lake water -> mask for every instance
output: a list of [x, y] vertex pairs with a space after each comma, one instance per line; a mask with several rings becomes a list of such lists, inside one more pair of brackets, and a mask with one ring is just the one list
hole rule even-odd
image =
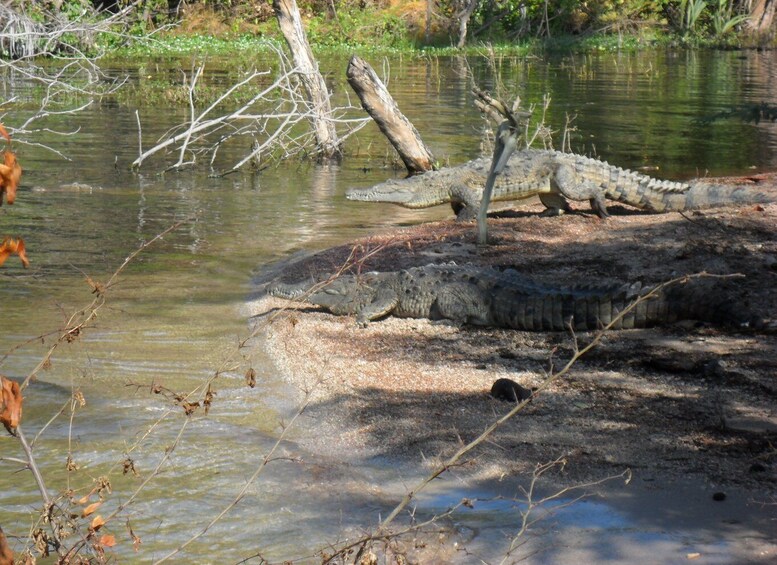
[[[250, 331], [243, 306], [261, 269], [297, 251], [319, 249], [390, 228], [451, 216], [446, 206], [423, 211], [345, 201], [346, 188], [371, 185], [399, 173], [388, 166], [390, 152], [373, 124], [348, 141], [342, 165], [324, 167], [297, 159], [265, 170], [211, 178], [204, 169], [158, 174], [174, 158], [150, 160], [138, 174], [128, 170], [138, 153], [137, 108], [142, 123], [144, 148], [187, 115], [184, 109], [150, 105], [138, 108], [105, 99], [76, 114], [51, 117], [46, 126], [78, 133], [63, 138], [40, 132], [19, 137], [53, 146], [69, 160], [34, 145], [15, 145], [25, 172], [15, 206], [0, 207], [0, 233], [24, 237], [32, 265], [24, 271], [14, 256], [0, 269], [0, 373], [16, 378], [26, 377], [45, 355], [68, 316], [86, 307], [94, 297], [84, 275], [104, 283], [131, 252], [176, 222], [183, 224], [133, 260], [119, 278], [95, 321], [74, 343], [62, 344], [25, 393], [24, 431], [31, 440], [79, 389], [87, 400], [71, 419], [69, 409], [46, 428], [36, 444], [36, 456], [53, 493], [75, 488], [78, 497], [89, 491], [98, 477], [109, 476], [114, 491], [100, 511], [105, 516], [131, 496], [161, 461], [158, 475], [142, 488], [112, 528], [121, 561], [157, 559], [198, 532], [236, 496], [280, 434], [279, 421], [292, 414], [288, 391], [261, 352], [237, 347]], [[745, 105], [777, 102], [777, 60], [771, 52], [663, 52], [517, 58], [407, 58], [370, 62], [388, 73], [390, 90], [440, 162], [456, 164], [478, 155], [484, 123], [471, 101], [468, 67], [483, 88], [493, 88], [497, 80], [526, 104], [539, 103], [547, 92], [552, 98], [546, 122], [561, 131], [568, 116], [575, 116], [572, 149], [666, 178], [752, 173], [777, 168], [777, 124], [727, 119], [705, 122], [699, 119]], [[345, 526], [373, 526], [393, 501], [348, 496], [354, 485], [402, 486], [388, 464], [354, 463], [350, 477], [332, 477], [328, 463], [304, 453], [294, 442], [308, 428], [292, 428], [280, 451], [284, 458], [270, 464], [233, 510], [173, 561], [235, 562], [258, 553], [273, 559], [304, 557], [336, 540]], [[7, 534], [25, 537], [41, 504], [31, 475], [4, 461], [0, 465], [0, 523]], [[152, 383], [179, 394], [196, 390], [216, 374], [214, 403], [207, 418], [200, 412], [182, 429], [185, 417], [164, 394], [152, 394]], [[19, 106], [5, 108], [4, 124], [17, 126], [34, 107], [24, 81], [5, 75], [4, 96], [21, 95]], [[322, 65], [339, 104], [345, 100], [345, 60], [324, 60]], [[16, 439], [0, 437], [0, 457], [23, 457]], [[220, 155], [226, 163], [250, 146], [228, 146]], [[127, 521], [143, 542], [136, 555], [125, 528]], [[247, 388], [243, 376], [249, 365], [257, 370], [257, 387]], [[121, 474], [126, 458], [131, 458], [141, 477]], [[68, 473], [65, 468], [69, 452], [79, 470]], [[170, 73], [164, 63], [145, 73]], [[163, 461], [164, 451], [176, 442], [175, 452]], [[143, 81], [145, 74], [132, 71], [131, 80]], [[214, 72], [214, 83], [232, 77]]]

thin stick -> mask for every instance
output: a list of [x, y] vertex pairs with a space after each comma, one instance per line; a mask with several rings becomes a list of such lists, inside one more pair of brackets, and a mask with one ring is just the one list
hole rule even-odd
[[637, 307], [640, 303], [651, 299], [667, 287], [696, 277], [711, 276], [704, 273], [679, 277], [658, 285], [649, 292], [640, 296], [625, 308], [605, 326], [596, 333], [590, 343], [576, 352], [560, 371], [547, 377], [534, 391], [530, 397], [519, 403], [508, 412], [493, 423], [482, 433], [472, 441], [462, 447], [452, 456], [440, 465], [428, 476], [422, 480], [406, 493], [402, 500], [380, 524], [377, 529], [379, 533], [385, 531], [388, 526], [407, 505], [432, 481], [458, 463], [460, 459], [488, 438], [496, 430], [526, 407], [533, 398], [546, 389], [553, 383], [568, 373], [582, 356], [599, 344], [605, 333], [613, 327], [627, 314]]

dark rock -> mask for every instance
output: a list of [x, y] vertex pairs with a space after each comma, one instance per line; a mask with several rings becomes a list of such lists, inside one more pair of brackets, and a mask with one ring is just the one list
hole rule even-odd
[[510, 379], [505, 378], [501, 378], [496, 380], [492, 386], [490, 393], [495, 399], [511, 402], [520, 402], [531, 397], [533, 391], [522, 386]]

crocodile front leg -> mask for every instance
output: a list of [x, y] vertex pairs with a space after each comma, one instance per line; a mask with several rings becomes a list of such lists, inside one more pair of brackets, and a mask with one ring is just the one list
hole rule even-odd
[[358, 311], [356, 321], [359, 326], [366, 327], [370, 321], [386, 316], [392, 313], [396, 307], [399, 301], [399, 297], [393, 289], [385, 288], [378, 291], [378, 292], [371, 302], [363, 307]]
[[451, 206], [456, 216], [457, 221], [465, 221], [474, 220], [477, 216], [479, 210], [481, 197], [482, 193], [471, 188], [463, 184], [457, 184], [450, 187]]
[[578, 201], [589, 200], [592, 208], [600, 218], [605, 218], [609, 217], [606, 208], [605, 191], [601, 186], [594, 182], [590, 181], [581, 181], [573, 168], [567, 165], [559, 165], [556, 170], [552, 180], [553, 188], [557, 190], [565, 197]]

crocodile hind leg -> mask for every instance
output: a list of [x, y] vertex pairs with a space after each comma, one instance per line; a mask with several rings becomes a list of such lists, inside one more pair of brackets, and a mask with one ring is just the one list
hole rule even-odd
[[595, 196], [589, 199], [590, 204], [593, 211], [597, 213], [600, 218], [605, 219], [610, 216], [606, 208], [606, 203], [604, 195], [600, 193]]
[[458, 324], [469, 323], [475, 325], [487, 325], [491, 322], [490, 313], [490, 303], [485, 292], [476, 285], [465, 283], [452, 283], [441, 288], [429, 314], [432, 319], [449, 319]]
[[543, 216], [559, 216], [572, 211], [568, 202], [561, 194], [555, 193], [541, 193], [539, 196], [540, 202], [547, 208], [540, 214]]
[[559, 191], [564, 197], [578, 201], [589, 200], [592, 208], [600, 218], [605, 218], [609, 217], [606, 208], [604, 189], [596, 182], [580, 180], [572, 167], [564, 165], [560, 165], [556, 169], [552, 182], [553, 188]]

